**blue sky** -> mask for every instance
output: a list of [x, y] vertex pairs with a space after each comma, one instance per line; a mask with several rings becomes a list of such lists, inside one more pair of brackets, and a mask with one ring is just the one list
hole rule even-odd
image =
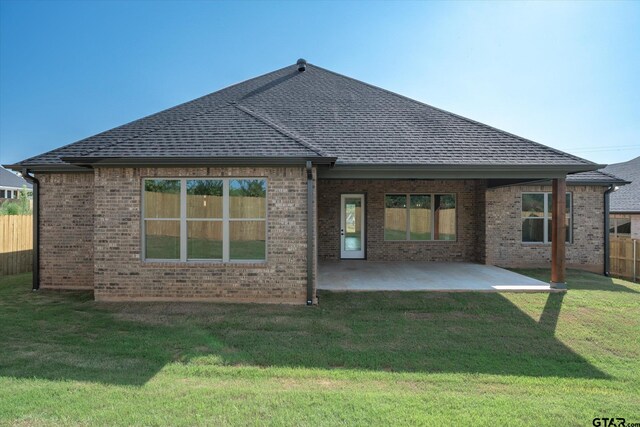
[[620, 162], [640, 155], [640, 2], [517, 2], [277, 2], [131, 1], [37, 2], [0, 0], [0, 163], [10, 163], [64, 145], [243, 80], [293, 63], [301, 56], [316, 64], [600, 163]]

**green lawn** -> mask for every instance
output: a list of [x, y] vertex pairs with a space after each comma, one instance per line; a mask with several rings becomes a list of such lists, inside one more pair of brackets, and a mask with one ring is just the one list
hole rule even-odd
[[[95, 303], [87, 293], [30, 292], [29, 275], [0, 278], [0, 425], [301, 425], [569, 425], [590, 426], [594, 417], [626, 417], [627, 422], [640, 422], [640, 285], [585, 273], [570, 272], [568, 294], [402, 293], [321, 293], [319, 307], [259, 305], [164, 303]], [[524, 271], [547, 280], [547, 271]]]

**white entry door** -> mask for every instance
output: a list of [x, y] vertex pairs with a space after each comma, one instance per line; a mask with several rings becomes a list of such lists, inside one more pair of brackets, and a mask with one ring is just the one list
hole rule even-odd
[[364, 259], [365, 255], [365, 211], [364, 194], [343, 194], [341, 197], [341, 227], [340, 231], [341, 251], [341, 258], [354, 259]]

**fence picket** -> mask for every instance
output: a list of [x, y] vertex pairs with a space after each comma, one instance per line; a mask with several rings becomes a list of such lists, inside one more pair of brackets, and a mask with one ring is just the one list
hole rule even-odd
[[32, 215], [4, 215], [0, 217], [0, 275], [7, 275], [28, 272], [32, 270], [33, 245]]
[[629, 237], [611, 236], [610, 241], [610, 274], [628, 279], [635, 282], [639, 279], [638, 274], [640, 271], [640, 260], [637, 248], [637, 240]]

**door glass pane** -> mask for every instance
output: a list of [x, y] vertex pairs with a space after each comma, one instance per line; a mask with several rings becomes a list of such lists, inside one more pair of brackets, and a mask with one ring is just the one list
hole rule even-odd
[[410, 195], [410, 212], [409, 216], [410, 224], [410, 240], [431, 240], [431, 195]]
[[187, 257], [190, 259], [222, 259], [222, 221], [188, 221], [187, 224]]
[[147, 259], [180, 259], [180, 221], [175, 221], [145, 220], [145, 254]]
[[434, 204], [434, 240], [441, 240], [452, 241], [456, 240], [456, 201], [454, 195], [435, 195]]
[[385, 198], [385, 225], [384, 236], [385, 240], [407, 240], [407, 195], [387, 195]]
[[362, 238], [361, 234], [362, 228], [361, 220], [362, 216], [362, 207], [360, 198], [345, 198], [344, 213], [345, 216], [344, 221], [345, 226], [344, 233], [344, 251], [360, 251], [362, 248]]
[[230, 260], [264, 260], [266, 253], [266, 223], [262, 220], [257, 221], [230, 221], [229, 225], [230, 251]]
[[522, 229], [522, 242], [544, 242], [544, 218], [528, 218], [523, 220]]
[[180, 218], [180, 180], [154, 179], [146, 179], [144, 183], [145, 187], [144, 202], [145, 218]]
[[223, 188], [223, 184], [222, 180], [206, 180], [187, 180], [187, 218], [222, 218], [223, 212], [222, 204]]
[[230, 218], [250, 218], [259, 219], [266, 218], [266, 180], [262, 179], [247, 179], [237, 180], [238, 179], [229, 181], [229, 210]]

